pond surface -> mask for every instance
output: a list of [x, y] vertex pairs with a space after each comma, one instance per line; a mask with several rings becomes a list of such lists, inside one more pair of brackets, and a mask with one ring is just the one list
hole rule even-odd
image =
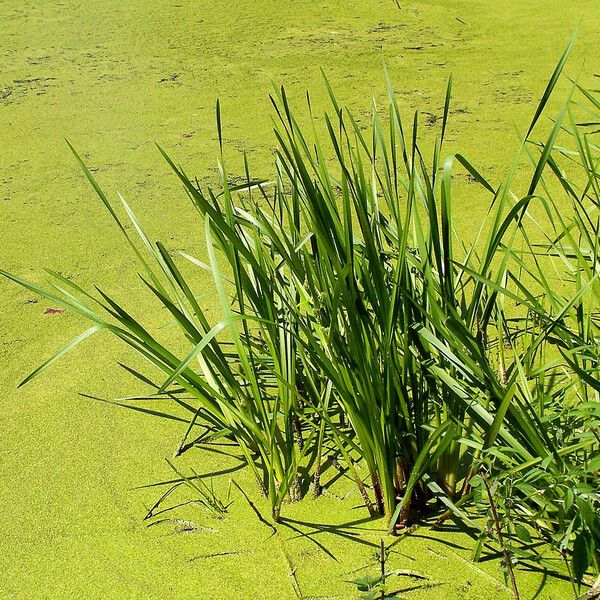
[[[285, 84], [293, 103], [300, 105], [308, 88], [317, 110], [326, 105], [319, 67], [324, 67], [341, 101], [366, 120], [373, 96], [382, 99], [384, 60], [406, 111], [421, 110], [424, 133], [436, 133], [447, 77], [454, 74], [454, 95], [449, 140], [491, 177], [498, 176], [517, 145], [514, 126], [523, 130], [575, 25], [583, 21], [568, 73], [577, 73], [584, 56], [587, 79], [599, 71], [600, 16], [596, 2], [512, 0], [451, 2], [379, 1], [209, 1], [0, 0], [0, 267], [39, 281], [46, 266], [88, 285], [95, 283], [119, 296], [137, 270], [122, 239], [78, 169], [64, 140], [72, 142], [111, 196], [120, 191], [135, 208], [148, 230], [168, 246], [203, 257], [202, 227], [155, 146], [156, 141], [192, 174], [209, 183], [217, 178], [214, 105], [220, 97], [230, 172], [241, 173], [241, 150], [247, 150], [257, 176], [270, 176], [272, 146], [269, 94], [272, 82]], [[78, 392], [118, 398], [140, 391], [114, 365], [122, 349], [103, 337], [89, 343], [29, 386], [16, 390], [18, 381], [86, 326], [75, 318], [5, 282], [0, 283], [0, 480], [0, 598], [141, 598], [214, 599], [296, 598], [289, 574], [292, 563], [304, 596], [353, 597], [348, 574], [366, 563], [381, 535], [381, 522], [369, 523], [356, 497], [309, 499], [284, 511], [293, 521], [272, 539], [238, 493], [228, 520], [216, 524], [200, 512], [196, 517], [205, 529], [185, 533], [175, 525], [146, 529], [141, 519], [157, 496], [156, 489], [131, 493], [130, 488], [172, 476], [162, 457], [170, 457], [181, 435], [180, 428], [79, 396]], [[413, 598], [508, 598], [496, 560], [477, 566], [467, 561], [472, 541], [454, 532], [443, 534], [452, 545], [440, 544], [427, 532], [399, 544], [394, 566], [424, 572], [435, 587], [414, 592]], [[198, 452], [191, 458], [202, 473], [228, 471], [214, 482], [220, 494], [227, 495], [229, 476], [256, 496], [251, 476], [237, 469], [239, 460]], [[471, 228], [486, 207], [467, 195], [457, 211]], [[165, 318], [132, 297], [127, 302], [157, 324]], [[553, 583], [538, 598], [564, 598], [565, 589]], [[533, 594], [541, 578], [524, 578], [523, 589]], [[210, 306], [214, 294], [207, 283], [202, 300]], [[341, 481], [335, 489], [341, 494], [353, 487]]]

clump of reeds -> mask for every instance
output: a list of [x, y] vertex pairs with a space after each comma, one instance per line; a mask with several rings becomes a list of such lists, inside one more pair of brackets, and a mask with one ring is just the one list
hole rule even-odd
[[[114, 298], [101, 290], [91, 294], [54, 272], [50, 291], [3, 271], [5, 276], [91, 321], [92, 326], [25, 379], [29, 380], [89, 336], [102, 330], [114, 334], [154, 366], [154, 376], [130, 373], [155, 387], [154, 397], [174, 401], [188, 416], [179, 454], [195, 444], [199, 425], [237, 443], [278, 521], [283, 503], [299, 499], [304, 494], [303, 467], [311, 464], [314, 494], [321, 490], [320, 476], [326, 457], [353, 477], [369, 512], [386, 516], [391, 533], [436, 505], [472, 525], [472, 511], [482, 497], [481, 473], [486, 470], [485, 486], [511, 490], [515, 502], [493, 506], [500, 527], [499, 509], [517, 504], [507, 535], [524, 538], [535, 532], [570, 556], [578, 582], [591, 564], [597, 572], [600, 541], [597, 488], [599, 329], [599, 153], [593, 137], [600, 111], [597, 97], [574, 86], [587, 102], [588, 123], [577, 123], [570, 95], [556, 118], [546, 141], [536, 146], [529, 140], [565, 64], [571, 43], [553, 74], [519, 150], [532, 161], [532, 177], [524, 193], [515, 192], [516, 161], [501, 184], [491, 184], [463, 154], [443, 155], [452, 84], [448, 82], [440, 130], [429, 160], [419, 144], [418, 114], [408, 123], [403, 120], [392, 87], [388, 81], [388, 115], [383, 122], [374, 108], [369, 135], [337, 101], [327, 83], [332, 109], [324, 116], [325, 140], [314, 121], [309, 133], [298, 124], [283, 88], [272, 97], [277, 116], [274, 179], [252, 178], [247, 162], [243, 182], [231, 186], [221, 147], [219, 192], [201, 186], [163, 153], [204, 220], [208, 265], [184, 254], [184, 258], [212, 274], [223, 317], [211, 324], [195, 292], [166, 246], [150, 240], [126, 201], [119, 198], [139, 238], [134, 240], [86, 166], [78, 159], [85, 174], [139, 259], [145, 286], [169, 312], [190, 347], [186, 356], [165, 345]], [[453, 178], [459, 168], [473, 181], [472, 198], [488, 198], [489, 214], [471, 240], [457, 236], [453, 214]], [[559, 165], [563, 159], [579, 169], [572, 180]], [[572, 140], [572, 149], [558, 145], [559, 134]], [[533, 218], [535, 204], [543, 210], [542, 220]], [[566, 282], [569, 291], [558, 291], [556, 280]], [[217, 104], [219, 140], [222, 122]], [[549, 172], [559, 185], [546, 181]]]

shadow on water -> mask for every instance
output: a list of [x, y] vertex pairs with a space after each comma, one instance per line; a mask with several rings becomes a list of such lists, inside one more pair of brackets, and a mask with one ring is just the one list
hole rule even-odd
[[[367, 523], [371, 523], [378, 520], [378, 517], [368, 517], [340, 524], [335, 524], [319, 523], [282, 517], [280, 524], [292, 530], [297, 534], [291, 539], [303, 538], [307, 538], [330, 557], [335, 560], [337, 560], [336, 556], [324, 544], [314, 537], [324, 534], [334, 535], [370, 548], [376, 549], [380, 546], [376, 543], [366, 540], [361, 537], [361, 532], [372, 530], [359, 526]], [[311, 529], [303, 532], [302, 527]]]

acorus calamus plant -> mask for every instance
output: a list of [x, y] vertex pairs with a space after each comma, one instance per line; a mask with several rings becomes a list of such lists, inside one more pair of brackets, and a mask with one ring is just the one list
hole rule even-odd
[[[573, 37], [553, 73], [506, 178], [494, 186], [463, 154], [443, 154], [453, 85], [448, 81], [439, 133], [429, 160], [421, 148], [418, 114], [404, 122], [391, 83], [386, 76], [388, 104], [385, 119], [374, 104], [370, 129], [365, 129], [337, 100], [326, 79], [331, 108], [318, 126], [308, 97], [309, 128], [300, 127], [283, 87], [271, 96], [276, 116], [274, 178], [253, 178], [245, 156], [242, 181], [232, 185], [225, 162], [218, 102], [220, 190], [201, 186], [160, 149], [203, 219], [208, 263], [183, 253], [177, 258], [160, 242], [152, 242], [125, 199], [118, 198], [136, 234], [136, 239], [73, 148], [82, 170], [137, 257], [145, 286], [169, 313], [189, 347], [188, 353], [166, 346], [113, 297], [103, 291], [88, 292], [61, 275], [50, 271], [52, 285], [47, 290], [4, 271], [6, 277], [89, 320], [93, 325], [24, 379], [26, 383], [94, 333], [107, 330], [152, 364], [153, 374], [129, 373], [155, 388], [153, 398], [161, 398], [187, 413], [179, 454], [208, 438], [226, 437], [236, 443], [270, 503], [274, 520], [280, 519], [282, 503], [302, 497], [308, 467], [318, 495], [326, 462], [335, 462], [353, 478], [370, 513], [385, 515], [391, 533], [436, 505], [476, 527], [469, 509], [477, 499], [483, 465], [491, 481], [543, 466], [538, 483], [568, 474], [589, 487], [599, 479], [589, 466], [600, 441], [590, 419], [598, 413], [598, 148], [572, 117], [572, 94], [582, 92], [598, 115], [598, 98], [574, 84], [544, 143], [537, 145], [529, 141], [565, 66]], [[569, 504], [582, 536], [561, 538], [566, 554], [585, 544], [587, 560], [576, 568], [579, 580], [590, 564], [598, 571], [598, 499], [592, 490]], [[453, 179], [459, 169], [473, 182], [473, 197], [487, 198], [490, 210], [472, 240], [458, 236], [453, 213]], [[558, 494], [540, 503], [534, 483], [516, 483], [525, 511], [550, 543], [562, 526], [556, 514], [563, 500]], [[184, 259], [212, 275], [223, 318], [213, 325], [178, 263]], [[574, 436], [556, 434], [568, 421], [546, 421], [548, 407], [583, 397]], [[570, 296], [557, 294], [545, 272], [547, 259], [566, 265], [576, 284]], [[532, 207], [541, 203], [554, 228], [541, 243], [536, 240]], [[530, 158], [533, 172], [524, 194], [515, 192], [518, 157]], [[549, 171], [570, 200], [573, 218], [563, 217], [563, 207], [544, 175]], [[569, 180], [557, 163], [565, 157], [583, 167], [584, 183]], [[557, 138], [568, 130], [577, 150], [557, 147]], [[576, 455], [579, 471], [569, 470]]]

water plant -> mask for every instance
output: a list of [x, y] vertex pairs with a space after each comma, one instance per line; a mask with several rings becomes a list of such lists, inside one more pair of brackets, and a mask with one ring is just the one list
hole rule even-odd
[[[394, 584], [398, 578], [410, 578], [418, 580], [425, 580], [426, 578], [420, 574], [406, 569], [390, 569], [388, 565], [390, 554], [394, 551], [387, 547], [382, 538], [378, 549], [374, 555], [372, 563], [369, 567], [377, 565], [377, 573], [370, 571], [350, 581], [357, 589], [359, 593], [358, 600], [400, 600], [403, 589], [397, 589], [397, 584], [393, 586], [390, 584], [390, 580], [394, 580]], [[423, 587], [432, 587], [431, 583], [427, 582]], [[410, 589], [415, 589], [414, 586]]]
[[[211, 274], [223, 316], [213, 325], [175, 257], [161, 242], [152, 243], [127, 201], [118, 199], [138, 237], [134, 239], [88, 168], [73, 149], [81, 168], [140, 262], [142, 282], [172, 318], [180, 333], [179, 343], [163, 341], [106, 291], [88, 292], [59, 273], [49, 272], [53, 286], [48, 290], [3, 271], [4, 276], [93, 322], [91, 326], [22, 381], [29, 381], [90, 336], [103, 330], [115, 335], [154, 367], [152, 376], [126, 366], [127, 371], [186, 416], [177, 455], [206, 439], [228, 438], [238, 446], [279, 521], [283, 503], [300, 499], [306, 487], [307, 465], [312, 465], [313, 490], [318, 494], [325, 455], [343, 466], [355, 481], [369, 513], [385, 515], [391, 534], [435, 507], [477, 529], [477, 502], [487, 497], [510, 575], [515, 552], [505, 544], [501, 528], [502, 510], [517, 518], [513, 533], [526, 545], [530, 530], [571, 558], [572, 575], [579, 584], [590, 566], [597, 573], [600, 534], [597, 485], [598, 416], [599, 170], [598, 147], [593, 141], [599, 106], [595, 95], [575, 84], [542, 144], [530, 140], [560, 76], [574, 40], [570, 41], [553, 74], [504, 181], [494, 185], [462, 154], [443, 155], [453, 84], [448, 82], [439, 129], [429, 161], [421, 145], [418, 113], [408, 124], [403, 120], [390, 80], [385, 121], [374, 104], [370, 130], [340, 105], [326, 81], [332, 107], [319, 127], [308, 97], [309, 133], [296, 119], [283, 87], [272, 98], [277, 119], [274, 179], [253, 178], [246, 158], [243, 177], [233, 182], [226, 168], [219, 103], [216, 110], [220, 147], [220, 191], [201, 185], [161, 150], [203, 219], [208, 264], [186, 254], [180, 258]], [[462, 238], [453, 215], [453, 184], [459, 168], [471, 183], [470, 198], [486, 198], [490, 208], [473, 239]], [[531, 177], [523, 193], [518, 193], [517, 167], [523, 155], [531, 161]], [[211, 509], [222, 512], [207, 490], [182, 476]], [[492, 503], [490, 488], [506, 491], [508, 502]], [[575, 149], [558, 146], [559, 136], [568, 136]], [[571, 99], [577, 91], [588, 103], [582, 108]], [[592, 117], [582, 124], [574, 117], [578, 110]], [[572, 177], [559, 165], [563, 159], [576, 171]], [[475, 555], [488, 543], [482, 535]]]

